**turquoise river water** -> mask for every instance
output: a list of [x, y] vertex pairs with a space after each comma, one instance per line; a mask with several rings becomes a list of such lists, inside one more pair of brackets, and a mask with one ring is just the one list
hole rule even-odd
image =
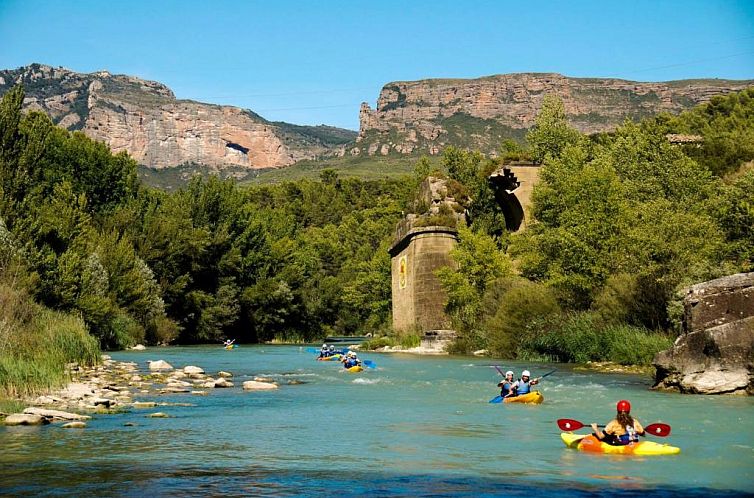
[[[317, 362], [304, 346], [243, 346], [232, 351], [206, 346], [160, 348], [111, 354], [115, 360], [134, 361], [146, 372], [146, 360], [164, 359], [176, 367], [199, 365], [211, 375], [222, 369], [234, 373], [235, 388], [212, 390], [209, 395], [136, 395], [135, 400], [190, 403], [195, 406], [167, 406], [94, 417], [84, 430], [63, 430], [57, 424], [40, 427], [0, 427], [0, 495], [21, 496], [450, 496], [754, 496], [754, 398], [693, 396], [649, 391], [649, 377], [579, 372], [566, 365], [504, 363], [481, 358], [362, 354], [378, 366], [359, 374], [347, 373], [334, 362]], [[616, 402], [625, 398], [632, 402], [633, 414], [645, 424], [662, 421], [672, 426], [672, 435], [654, 440], [681, 447], [681, 455], [653, 457], [587, 454], [564, 447], [555, 421], [560, 417], [605, 424], [613, 416]], [[534, 376], [558, 368], [539, 385], [546, 399], [542, 405], [491, 404], [499, 377], [492, 363], [517, 371], [530, 367]], [[269, 376], [280, 382], [280, 389], [269, 392], [243, 392], [241, 383], [255, 376]], [[172, 418], [152, 419], [144, 416], [155, 411], [167, 412]]]

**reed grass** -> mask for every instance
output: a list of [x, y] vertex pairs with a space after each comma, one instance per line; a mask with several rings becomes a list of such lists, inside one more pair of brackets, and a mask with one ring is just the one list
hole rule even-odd
[[0, 418], [4, 414], [21, 413], [26, 406], [26, 404], [16, 399], [4, 398], [0, 398]]
[[84, 321], [81, 317], [48, 309], [36, 304], [22, 291], [7, 285], [0, 285], [0, 398], [18, 399], [38, 394], [63, 386], [68, 380], [66, 365], [73, 362], [88, 366], [98, 363], [100, 356], [99, 346], [95, 338], [88, 334]]
[[649, 365], [657, 352], [669, 348], [672, 344], [672, 338], [661, 332], [652, 331], [642, 327], [627, 325], [605, 325], [592, 313], [574, 313], [549, 318], [522, 334], [518, 347], [517, 357], [526, 359], [542, 357], [551, 358], [561, 362], [584, 363], [591, 361], [608, 361], [625, 365]]

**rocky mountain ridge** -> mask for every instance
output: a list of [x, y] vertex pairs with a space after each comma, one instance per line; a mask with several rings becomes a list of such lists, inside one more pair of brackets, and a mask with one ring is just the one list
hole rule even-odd
[[517, 73], [474, 79], [436, 79], [387, 83], [383, 88], [374, 111], [364, 102], [360, 109], [360, 133], [327, 126], [303, 126], [267, 120], [247, 109], [177, 99], [171, 90], [162, 83], [102, 71], [86, 74], [39, 64], [34, 64], [13, 70], [0, 70], [0, 96], [18, 83], [23, 83], [26, 91], [25, 108], [43, 111], [58, 125], [70, 130], [81, 130], [91, 138], [105, 142], [115, 152], [126, 151], [140, 164], [154, 169], [201, 168], [243, 176], [254, 175], [263, 169], [285, 167], [301, 160], [335, 156], [436, 154], [449, 145], [473, 149], [495, 156], [505, 138], [521, 140], [534, 123], [545, 94], [556, 94], [563, 100], [571, 125], [586, 133], [612, 130], [626, 119], [639, 119], [665, 111], [676, 113], [718, 96], [754, 85], [754, 80], [737, 81], [712, 79], [646, 83], [604, 78], [572, 78], [553, 73]]
[[375, 155], [423, 153], [437, 154], [447, 145], [467, 147], [495, 155], [504, 138], [521, 139], [534, 123], [545, 94], [555, 94], [563, 100], [570, 123], [582, 132], [592, 133], [612, 130], [627, 119], [636, 120], [662, 112], [676, 113], [708, 101], [711, 97], [741, 90], [754, 84], [754, 80], [739, 81], [711, 79], [647, 83], [608, 78], [572, 78], [554, 73], [515, 73], [472, 79], [436, 79], [387, 83], [382, 89], [375, 110], [363, 102], [360, 112], [360, 129], [356, 146], [349, 149], [349, 153]]
[[304, 159], [313, 159], [329, 153], [355, 138], [355, 132], [324, 126], [312, 127], [270, 122], [249, 110], [177, 99], [168, 87], [160, 83], [123, 75], [113, 75], [106, 71], [84, 74], [40, 64], [34, 64], [17, 69], [0, 71], [0, 95], [22, 82], [26, 90], [25, 109], [42, 111], [48, 114], [56, 124], [70, 130], [81, 130], [89, 137], [104, 142], [115, 152], [126, 151], [140, 164], [154, 168], [168, 168], [186, 164], [199, 164], [218, 169], [229, 167], [256, 169], [283, 167]]

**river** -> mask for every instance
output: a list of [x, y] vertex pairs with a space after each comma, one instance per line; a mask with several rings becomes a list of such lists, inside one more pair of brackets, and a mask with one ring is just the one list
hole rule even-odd
[[[135, 400], [190, 403], [196, 406], [169, 406], [94, 417], [83, 430], [63, 430], [58, 425], [0, 428], [0, 495], [140, 496], [427, 496], [729, 496], [754, 494], [754, 398], [694, 396], [649, 391], [650, 379], [642, 376], [580, 372], [568, 365], [520, 364], [479, 358], [362, 354], [378, 366], [358, 374], [347, 373], [334, 362], [317, 362], [307, 348], [295, 346], [243, 346], [232, 351], [204, 346], [159, 348], [111, 354], [114, 360], [133, 361], [146, 371], [146, 361], [164, 359], [176, 367], [199, 365], [211, 375], [222, 369], [234, 373], [235, 388], [213, 390], [206, 397], [187, 394], [134, 396]], [[566, 448], [559, 438], [558, 418], [604, 423], [611, 419], [618, 399], [630, 399], [634, 414], [642, 423], [663, 422], [673, 427], [670, 437], [653, 439], [681, 447], [681, 455], [654, 457], [593, 455]], [[558, 368], [539, 385], [546, 399], [542, 405], [488, 404], [497, 393], [498, 373], [490, 366], [494, 362], [517, 373], [527, 367], [536, 375]], [[280, 389], [268, 392], [243, 392], [241, 383], [255, 376], [269, 376], [281, 383]], [[155, 411], [167, 412], [172, 418], [152, 419], [144, 416]]]

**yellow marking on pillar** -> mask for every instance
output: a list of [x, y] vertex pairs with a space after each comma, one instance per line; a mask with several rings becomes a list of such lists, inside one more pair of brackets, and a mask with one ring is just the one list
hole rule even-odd
[[407, 258], [404, 254], [399, 260], [399, 289], [405, 289], [407, 284]]

